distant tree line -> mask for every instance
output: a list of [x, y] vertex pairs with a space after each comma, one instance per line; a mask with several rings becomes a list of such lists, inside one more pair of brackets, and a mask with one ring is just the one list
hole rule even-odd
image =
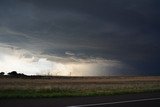
[[5, 73], [4, 72], [0, 72], [0, 76], [3, 76]]
[[[16, 77], [23, 77], [28, 76], [22, 73], [18, 73], [15, 71], [11, 71], [13, 72], [9, 72], [7, 75], [7, 76]], [[6, 74], [4, 72], [0, 72], [0, 76], [4, 76]]]
[[60, 76], [44, 75], [26, 75], [22, 73], [17, 73], [16, 71], [12, 71], [6, 74], [4, 73], [6, 72], [0, 72], [0, 78], [18, 78], [31, 79], [51, 79], [55, 78], [53, 79], [58, 78], [64, 78], [62, 79], [67, 78], [65, 79], [70, 78], [72, 77]]

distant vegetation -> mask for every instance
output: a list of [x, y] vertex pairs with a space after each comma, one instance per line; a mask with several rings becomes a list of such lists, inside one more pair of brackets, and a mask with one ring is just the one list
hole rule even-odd
[[28, 76], [22, 73], [18, 73], [15, 71], [11, 71], [13, 72], [10, 72], [6, 75], [5, 76], [5, 72], [0, 72], [0, 76], [3, 77], [17, 77], [15, 78], [20, 77], [24, 77]]
[[8, 73], [9, 76], [18, 77], [23, 77], [28, 76], [22, 73], [18, 73], [15, 71], [13, 71]]
[[3, 76], [5, 73], [4, 72], [0, 72], [0, 76]]

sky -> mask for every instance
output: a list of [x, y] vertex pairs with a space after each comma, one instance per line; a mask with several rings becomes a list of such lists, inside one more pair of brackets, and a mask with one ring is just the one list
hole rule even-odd
[[160, 0], [0, 0], [0, 72], [9, 73], [7, 72], [15, 71], [30, 75], [52, 75], [75, 76], [99, 76], [122, 75], [160, 75], [160, 32]]

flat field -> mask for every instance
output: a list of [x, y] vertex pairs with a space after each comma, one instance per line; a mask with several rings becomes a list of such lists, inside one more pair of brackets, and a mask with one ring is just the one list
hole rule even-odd
[[160, 92], [160, 76], [146, 76], [142, 77], [130, 76], [121, 76], [101, 77], [51, 77], [47, 77], [44, 76], [40, 77], [32, 77], [20, 78], [0, 77], [0, 97], [1, 99], [6, 98], [43, 98], [64, 97], [85, 96], [104, 96], [109, 95], [126, 94], [132, 93], [153, 92]]

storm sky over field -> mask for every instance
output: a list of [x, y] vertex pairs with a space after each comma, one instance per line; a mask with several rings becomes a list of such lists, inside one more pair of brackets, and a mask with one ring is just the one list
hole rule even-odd
[[128, 75], [160, 75], [160, 22], [160, 0], [0, 0], [0, 71], [6, 72], [15, 71], [33, 75], [35, 74], [54, 75], [66, 75], [81, 76]]

